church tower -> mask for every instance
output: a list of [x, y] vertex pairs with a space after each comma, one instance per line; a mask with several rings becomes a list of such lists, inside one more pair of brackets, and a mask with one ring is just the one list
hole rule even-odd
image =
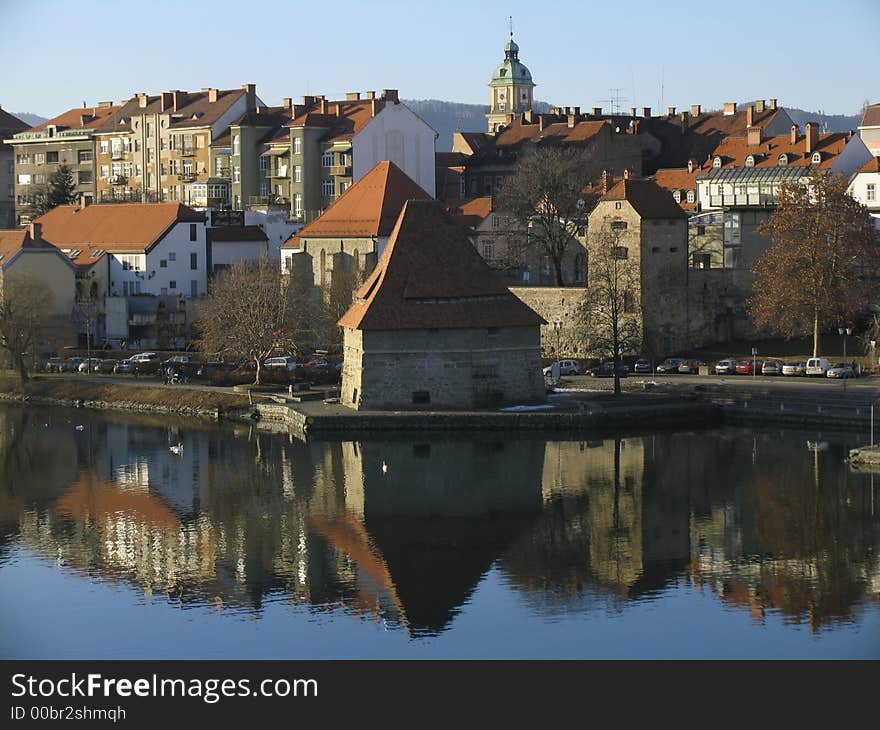
[[529, 69], [518, 59], [519, 47], [513, 40], [513, 32], [511, 29], [509, 42], [504, 47], [505, 59], [496, 69], [489, 85], [491, 92], [490, 112], [486, 115], [488, 120], [488, 133], [495, 134], [501, 126], [510, 124], [514, 117], [532, 109], [534, 84]]

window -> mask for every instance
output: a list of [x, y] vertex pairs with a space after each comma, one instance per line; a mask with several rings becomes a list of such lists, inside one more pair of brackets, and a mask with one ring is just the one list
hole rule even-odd
[[198, 257], [197, 253], [191, 253], [190, 258], [190, 266], [191, 270], [198, 270]]
[[46, 174], [37, 174], [33, 175], [33, 180], [34, 184], [41, 185], [46, 184]]
[[302, 183], [302, 167], [298, 165], [294, 167], [294, 182], [298, 183]]
[[701, 236], [701, 235], [705, 235], [705, 225], [698, 225], [697, 228], [696, 235]]
[[653, 246], [651, 250], [652, 253], [656, 253], [655, 254], [660, 252], [660, 247], [656, 246]]
[[178, 161], [175, 159], [169, 159], [168, 162], [168, 170], [169, 174], [174, 175], [178, 175]]
[[755, 159], [753, 155], [748, 155], [745, 160], [745, 167], [750, 168], [754, 167], [755, 163]]
[[332, 197], [334, 194], [334, 180], [332, 179], [322, 180], [322, 195], [325, 197]]
[[266, 180], [262, 180], [259, 185], [259, 195], [266, 198], [269, 194], [269, 182]]
[[191, 223], [189, 227], [189, 241], [197, 241], [197, 224]]
[[150, 137], [151, 135], [152, 137], [152, 123], [150, 122], [146, 122], [145, 128], [146, 136]]
[[40, 165], [45, 164], [45, 153], [34, 153], [34, 164]]
[[322, 153], [321, 164], [323, 168], [328, 168], [333, 166], [333, 153], [329, 151]]
[[294, 212], [297, 217], [302, 216], [303, 210], [303, 196], [300, 194], [296, 194], [294, 197]]
[[296, 137], [293, 141], [293, 152], [298, 155], [301, 154], [302, 141], [300, 137]]
[[59, 161], [59, 153], [56, 151], [50, 151], [46, 153], [46, 164], [57, 164]]
[[135, 167], [135, 176], [138, 178], [142, 177], [142, 167], [139, 163]]
[[91, 150], [79, 150], [77, 154], [77, 158], [79, 165], [93, 160], [93, 154]]
[[615, 205], [615, 209], [619, 210], [623, 207], [622, 206], [621, 202], [616, 202]]
[[[259, 159], [259, 171], [267, 171], [269, 168], [269, 157], [265, 156], [261, 156]], [[220, 161], [218, 158], [218, 164]]]
[[866, 201], [876, 201], [876, 189], [874, 183], [868, 183], [866, 186]]
[[490, 262], [493, 260], [494, 248], [493, 244], [490, 242], [483, 242], [482, 247], [482, 254], [485, 261]]
[[711, 255], [708, 253], [693, 253], [693, 262], [692, 267], [696, 269], [709, 269], [711, 266]]
[[92, 171], [78, 171], [77, 176], [78, 184], [82, 185], [85, 184], [91, 184], [93, 181], [93, 175]]
[[787, 154], [783, 153], [779, 155], [778, 160], [778, 166], [787, 166], [788, 162], [788, 158]]
[[161, 269], [162, 268], [167, 268], [167, 260], [165, 259], [161, 259], [159, 263]]
[[628, 248], [624, 246], [615, 246], [613, 249], [613, 254], [615, 259], [622, 260], [628, 259]]
[[681, 201], [681, 194], [679, 190], [674, 190], [673, 193], [673, 197], [676, 203], [680, 203]]
[[575, 256], [574, 267], [574, 279], [576, 283], [584, 283], [586, 279], [586, 256], [584, 252], [580, 252]]
[[233, 135], [233, 155], [240, 155], [240, 135]]
[[712, 164], [713, 168], [720, 168], [722, 164], [721, 156], [717, 156], [713, 158], [713, 162]]
[[233, 183], [240, 183], [241, 179], [241, 171], [240, 166], [233, 166]]
[[695, 202], [695, 191], [691, 190], [687, 191], [686, 199], [688, 203], [692, 203]]
[[169, 252], [168, 256], [168, 260], [171, 261], [176, 261], [176, 252]]
[[172, 291], [173, 290], [177, 288], [176, 280], [172, 280], [170, 281], [169, 282], [169, 287]]
[[154, 161], [154, 149], [152, 148], [147, 148], [147, 162], [149, 163], [153, 163]]
[[611, 231], [622, 231], [627, 230], [628, 225], [626, 221], [616, 221], [611, 221]]
[[670, 253], [677, 253], [678, 251], [678, 247], [670, 247], [669, 250]]
[[822, 161], [822, 157], [820, 152], [814, 152], [812, 155], [811, 160], [812, 164], [820, 164]]
[[101, 140], [99, 144], [100, 154], [107, 154], [109, 151], [109, 144], [108, 140]]
[[[222, 157], [217, 157], [215, 160], [215, 175], [219, 177], [223, 177], [224, 166]], [[260, 169], [264, 169], [263, 166], [263, 159], [261, 156], [260, 161]]]
[[18, 185], [31, 185], [31, 174], [18, 174]]
[[634, 313], [636, 308], [634, 295], [628, 291], [624, 293], [623, 308], [623, 313]]

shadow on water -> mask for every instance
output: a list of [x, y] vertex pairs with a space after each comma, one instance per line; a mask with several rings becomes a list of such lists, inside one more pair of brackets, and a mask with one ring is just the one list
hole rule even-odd
[[472, 600], [489, 569], [497, 569], [505, 585], [538, 616], [575, 615], [642, 603], [685, 583], [714, 594], [733, 611], [746, 611], [759, 623], [771, 611], [815, 631], [857, 619], [859, 605], [880, 598], [880, 526], [869, 476], [849, 473], [843, 457], [859, 439], [840, 433], [820, 442], [815, 433], [730, 429], [550, 442], [533, 438], [441, 436], [306, 443], [248, 429], [130, 418], [90, 412], [0, 406], [0, 569], [16, 548], [44, 556], [70, 572], [135, 587], [148, 600], [162, 599], [184, 608], [211, 606], [259, 618], [268, 602], [284, 602], [316, 614], [344, 610], [420, 636], [443, 634]]

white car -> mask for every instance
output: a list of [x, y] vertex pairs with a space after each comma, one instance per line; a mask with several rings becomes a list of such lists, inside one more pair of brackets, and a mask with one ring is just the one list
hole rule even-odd
[[802, 361], [794, 362], [785, 363], [782, 368], [782, 374], [785, 376], [805, 376], [806, 362]]
[[[579, 375], [579, 367], [576, 361], [572, 360], [560, 360], [558, 362], [560, 375]], [[543, 373], [546, 377], [551, 375], [554, 363], [548, 366], [543, 369]]]
[[806, 376], [816, 376], [825, 377], [828, 370], [832, 368], [831, 362], [824, 358], [811, 358], [807, 360], [805, 371]]
[[847, 363], [838, 363], [827, 370], [826, 377], [831, 378], [852, 378], [856, 376], [856, 374], [851, 365]]
[[134, 355], [129, 358], [130, 362], [134, 364], [139, 363], [159, 363], [159, 355], [155, 352], [145, 352]]
[[285, 368], [291, 372], [303, 366], [294, 358], [290, 356], [282, 356], [280, 357], [274, 357], [266, 359], [263, 364], [263, 367], [270, 368]]
[[717, 363], [715, 367], [715, 374], [727, 374], [736, 375], [736, 360], [732, 359], [725, 359]]
[[97, 372], [102, 361], [101, 359], [97, 358], [92, 358], [90, 359], [84, 360], [79, 365], [77, 369], [79, 373]]

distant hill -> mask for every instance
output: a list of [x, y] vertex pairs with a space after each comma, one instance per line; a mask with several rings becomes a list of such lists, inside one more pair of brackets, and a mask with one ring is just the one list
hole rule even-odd
[[[406, 105], [435, 129], [439, 134], [436, 151], [451, 151], [453, 132], [457, 130], [482, 132], [487, 130], [486, 115], [488, 111], [488, 105], [468, 104], [430, 99], [428, 100], [403, 100]], [[811, 112], [796, 108], [784, 107], [795, 123], [802, 127], [809, 121], [819, 121], [822, 131], [832, 132], [840, 132], [857, 129], [862, 115], [827, 115], [820, 112]], [[534, 105], [537, 112], [546, 112], [550, 105], [539, 101]]]
[[[431, 100], [403, 100], [403, 103], [437, 131], [439, 135], [436, 147], [437, 151], [452, 151], [453, 134], [456, 130], [472, 132], [483, 132], [487, 130], [487, 121], [485, 116], [489, 110], [488, 105], [468, 104], [430, 99]], [[538, 101], [534, 103], [536, 111], [545, 112], [549, 107], [549, 103]]]
[[14, 116], [33, 127], [37, 126], [47, 121], [47, 119], [33, 113], [29, 113], [9, 112]]

